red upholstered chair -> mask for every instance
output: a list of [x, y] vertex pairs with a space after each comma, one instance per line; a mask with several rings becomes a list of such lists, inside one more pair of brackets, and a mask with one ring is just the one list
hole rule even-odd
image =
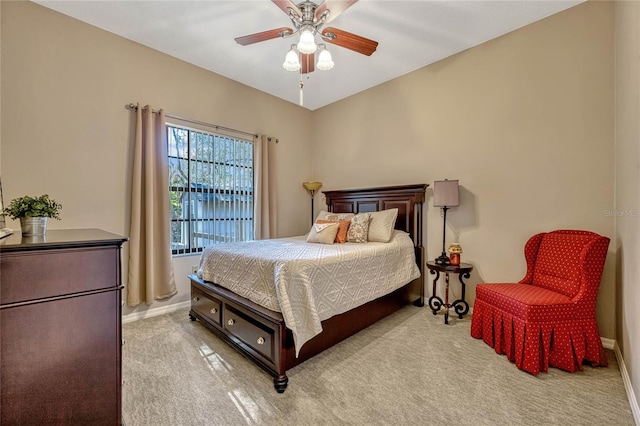
[[584, 360], [594, 365], [606, 366], [608, 362], [602, 345], [595, 317], [596, 298], [610, 239], [588, 231], [560, 230], [534, 235], [525, 246], [525, 256], [527, 264], [527, 275], [518, 283], [490, 284], [477, 284], [470, 334], [475, 338], [481, 338], [499, 354], [503, 354], [519, 368], [535, 375], [551, 366], [572, 372], [580, 369]]

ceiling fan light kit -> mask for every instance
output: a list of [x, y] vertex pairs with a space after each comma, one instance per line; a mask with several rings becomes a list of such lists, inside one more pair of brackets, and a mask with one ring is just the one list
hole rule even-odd
[[[325, 44], [317, 44], [315, 40], [317, 35], [324, 41], [369, 56], [376, 51], [378, 42], [344, 31], [334, 28], [327, 28], [321, 31], [323, 26], [337, 17], [345, 10], [357, 2], [359, 0], [325, 0], [319, 4], [309, 1], [303, 1], [297, 4], [290, 0], [272, 0], [282, 11], [286, 13], [295, 29], [284, 27], [236, 38], [235, 40], [238, 44], [247, 45], [276, 38], [286, 38], [299, 34], [299, 42], [292, 45], [286, 56], [282, 66], [289, 71], [300, 71], [301, 75], [314, 72], [315, 52], [320, 48], [316, 65], [319, 70], [326, 71], [332, 69], [334, 65], [331, 54], [327, 49]], [[300, 84], [300, 105], [302, 105], [302, 88], [303, 84], [301, 79]]]

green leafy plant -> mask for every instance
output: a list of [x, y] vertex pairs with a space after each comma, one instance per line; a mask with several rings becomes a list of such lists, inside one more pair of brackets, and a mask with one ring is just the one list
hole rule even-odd
[[36, 197], [26, 196], [13, 199], [2, 212], [2, 214], [7, 215], [12, 219], [16, 219], [26, 217], [47, 217], [60, 220], [60, 212], [62, 205], [53, 200], [46, 194]]

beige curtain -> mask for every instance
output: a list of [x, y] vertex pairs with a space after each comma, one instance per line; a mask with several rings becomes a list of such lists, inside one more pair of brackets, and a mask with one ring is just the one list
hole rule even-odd
[[254, 239], [268, 239], [277, 237], [277, 226], [276, 199], [275, 180], [272, 176], [271, 170], [276, 170], [273, 166], [274, 158], [270, 153], [273, 149], [274, 139], [263, 135], [254, 138]]
[[169, 297], [177, 293], [172, 267], [170, 241], [170, 206], [168, 186], [168, 166], [165, 118], [164, 111], [154, 112], [150, 106], [142, 108], [137, 104], [133, 172], [131, 198], [131, 211], [129, 253], [129, 269], [127, 291], [127, 302], [129, 306], [135, 306], [143, 302], [150, 304], [155, 300]]

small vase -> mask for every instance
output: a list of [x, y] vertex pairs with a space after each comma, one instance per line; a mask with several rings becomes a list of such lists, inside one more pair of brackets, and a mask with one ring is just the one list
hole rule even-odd
[[21, 217], [20, 221], [22, 233], [23, 236], [38, 236], [45, 235], [48, 217]]

